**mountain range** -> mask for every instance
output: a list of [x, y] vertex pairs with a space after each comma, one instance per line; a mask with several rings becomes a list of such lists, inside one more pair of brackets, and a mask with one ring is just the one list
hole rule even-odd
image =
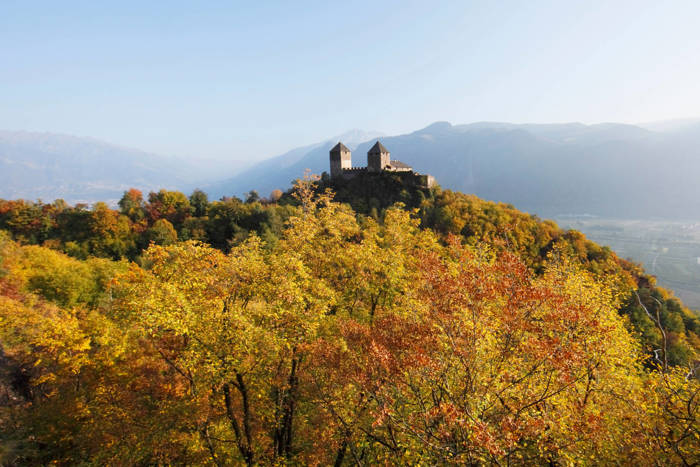
[[[700, 218], [700, 185], [697, 179], [700, 172], [700, 122], [655, 131], [641, 126], [612, 123], [585, 125], [580, 123], [558, 124], [520, 124], [485, 122], [462, 125], [438, 122], [412, 133], [380, 138], [391, 153], [391, 157], [412, 165], [419, 172], [432, 174], [442, 187], [474, 194], [485, 199], [511, 203], [520, 209], [546, 217], [569, 215], [592, 215], [605, 217], [686, 220]], [[332, 140], [295, 152], [265, 161], [221, 182], [209, 185], [206, 190], [213, 196], [240, 194], [254, 188], [263, 194], [275, 188], [285, 189], [308, 168], [316, 174], [328, 170], [328, 151], [337, 141]], [[348, 145], [353, 151], [353, 166], [366, 165], [366, 152], [376, 139]]]
[[433, 174], [441, 187], [475, 194], [481, 198], [511, 203], [520, 209], [546, 217], [587, 214], [605, 217], [690, 220], [700, 218], [700, 121], [683, 121], [675, 124], [665, 122], [642, 125], [607, 123], [588, 125], [578, 123], [556, 124], [520, 124], [484, 122], [461, 125], [438, 122], [411, 133], [394, 136], [356, 130], [265, 160], [222, 180], [217, 180], [213, 173], [226, 173], [217, 166], [151, 154], [90, 139], [44, 133], [0, 131], [0, 198], [54, 199], [62, 198], [69, 202], [119, 199], [124, 190], [134, 187], [147, 191], [162, 188], [190, 191], [197, 185], [215, 199], [223, 196], [240, 195], [254, 189], [264, 196], [274, 189], [286, 189], [307, 170], [319, 174], [328, 170], [328, 150], [340, 140], [353, 150], [353, 166], [365, 166], [367, 149], [378, 139], [391, 151], [393, 157], [411, 165], [419, 172]]
[[[221, 173], [228, 174], [233, 170], [219, 161], [200, 159], [196, 161], [183, 158], [164, 156], [100, 141], [95, 139], [62, 134], [0, 130], [0, 199], [22, 199], [51, 201], [59, 198], [71, 203], [105, 201], [115, 204], [125, 191], [133, 187], [146, 192], [163, 188], [191, 192], [195, 187], [212, 185]], [[289, 151], [281, 156], [264, 161], [253, 168], [267, 167], [270, 171], [283, 168], [290, 165], [324, 143], [319, 143]], [[358, 142], [381, 136], [380, 132], [367, 132], [353, 130], [336, 137], [352, 142]], [[224, 194], [231, 194], [227, 189]]]
[[171, 158], [122, 147], [87, 138], [48, 133], [0, 131], [0, 198], [11, 199], [40, 199], [51, 201], [59, 197], [71, 203], [81, 202], [110, 201], [119, 198], [123, 192], [131, 187], [147, 190], [160, 187], [179, 188], [187, 186], [189, 182], [184, 175], [192, 164]]

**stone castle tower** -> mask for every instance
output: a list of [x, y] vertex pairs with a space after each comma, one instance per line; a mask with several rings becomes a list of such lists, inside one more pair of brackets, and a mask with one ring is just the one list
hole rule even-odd
[[368, 172], [379, 172], [390, 167], [391, 166], [390, 153], [378, 140], [367, 153], [367, 168]]
[[342, 176], [344, 169], [352, 169], [351, 152], [342, 142], [340, 142], [330, 150], [330, 171], [333, 178]]

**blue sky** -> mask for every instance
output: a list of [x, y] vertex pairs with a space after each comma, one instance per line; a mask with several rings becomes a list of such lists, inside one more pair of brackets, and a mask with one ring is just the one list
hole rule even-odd
[[415, 130], [440, 119], [458, 123], [481, 121], [540, 122], [639, 122], [700, 116], [700, 1], [420, 1], [177, 2], [0, 1], [0, 129], [60, 132], [94, 138], [164, 154], [244, 160], [260, 159], [355, 128], [375, 130], [393, 134]]

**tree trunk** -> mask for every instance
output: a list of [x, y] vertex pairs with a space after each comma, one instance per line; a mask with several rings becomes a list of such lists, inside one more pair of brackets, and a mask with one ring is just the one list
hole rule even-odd
[[275, 445], [275, 452], [277, 456], [290, 458], [293, 438], [293, 425], [296, 402], [298, 381], [296, 373], [298, 366], [298, 360], [293, 358], [290, 373], [288, 380], [288, 387], [283, 393], [281, 403], [281, 419], [275, 431], [274, 437]]
[[247, 391], [244, 386], [241, 386], [242, 378], [237, 373], [237, 382], [232, 384], [238, 388], [242, 395], [245, 394], [243, 398], [243, 405], [244, 433], [242, 433], [239, 423], [234, 411], [233, 402], [229, 383], [224, 384], [223, 389], [227, 416], [229, 420], [234, 433], [239, 451], [248, 466], [254, 465], [254, 458], [251, 440], [249, 418], [249, 411], [247, 397]]

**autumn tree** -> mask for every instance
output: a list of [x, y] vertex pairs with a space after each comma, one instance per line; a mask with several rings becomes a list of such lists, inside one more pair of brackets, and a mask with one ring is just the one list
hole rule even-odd
[[283, 194], [281, 190], [277, 189], [274, 189], [270, 194], [270, 200], [271, 202], [275, 202], [279, 201]]
[[193, 215], [197, 217], [201, 217], [206, 216], [209, 204], [208, 197], [206, 193], [201, 190], [195, 189], [191, 194], [189, 198], [189, 202], [192, 209]]
[[159, 219], [145, 232], [145, 238], [148, 242], [152, 242], [158, 245], [169, 245], [175, 243], [178, 237], [175, 229], [169, 221], [165, 219]]
[[134, 188], [132, 188], [127, 191], [125, 191], [118, 204], [120, 209], [120, 212], [130, 218], [133, 222], [138, 223], [146, 217], [145, 205], [141, 191]]
[[184, 194], [178, 191], [169, 191], [161, 188], [161, 191], [149, 193], [146, 209], [150, 220], [154, 222], [160, 219], [164, 219], [177, 227], [181, 226], [185, 219], [191, 215], [191, 208], [189, 200]]

